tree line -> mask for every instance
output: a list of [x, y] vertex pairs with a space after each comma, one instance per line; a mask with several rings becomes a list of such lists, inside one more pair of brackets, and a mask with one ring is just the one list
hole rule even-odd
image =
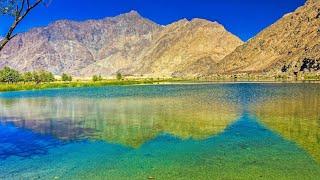
[[[34, 82], [38, 84], [44, 82], [52, 82], [56, 81], [55, 76], [50, 72], [42, 70], [38, 71], [21, 73], [18, 71], [9, 67], [4, 67], [4, 68], [0, 70], [0, 82], [6, 83], [29, 82]], [[61, 78], [62, 81], [72, 81], [72, 76], [68, 75], [64, 73]]]
[[25, 82], [33, 82], [37, 83], [46, 82], [51, 82], [55, 81], [55, 79], [54, 75], [50, 72], [41, 70], [42, 71], [38, 71], [21, 73], [18, 71], [8, 67], [4, 67], [4, 68], [0, 70], [0, 82], [10, 83]]
[[[0, 82], [5, 83], [30, 82], [34, 82], [38, 84], [40, 83], [47, 82], [52, 82], [56, 81], [54, 74], [48, 71], [43, 70], [31, 72], [26, 72], [22, 73], [16, 70], [9, 67], [4, 67], [4, 68], [0, 70]], [[67, 81], [71, 82], [74, 78], [72, 76], [65, 73], [63, 73], [61, 77], [61, 81]], [[103, 77], [100, 75], [93, 75], [91, 80], [95, 82], [99, 81], [103, 81]], [[116, 78], [117, 80], [121, 80], [124, 78], [123, 77], [120, 72], [116, 74]]]

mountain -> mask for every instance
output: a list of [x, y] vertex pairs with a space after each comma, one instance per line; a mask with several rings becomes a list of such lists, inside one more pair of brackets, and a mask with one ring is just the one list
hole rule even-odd
[[246, 43], [238, 47], [235, 51], [228, 55], [212, 69], [212, 73], [217, 74], [255, 73], [262, 74], [275, 75], [280, 73], [291, 74], [298, 71], [309, 72], [320, 71], [320, 0], [308, 0], [305, 5], [297, 9], [295, 12], [287, 14], [274, 24], [264, 30], [255, 37], [251, 39]]
[[133, 56], [134, 50], [139, 51], [139, 46], [143, 47], [148, 46], [151, 39], [151, 33], [161, 28], [152, 22], [142, 18], [135, 12], [131, 12], [114, 18], [107, 18], [100, 20], [90, 20], [83, 22], [77, 22], [64, 20], [58, 21], [46, 27], [33, 29], [30, 31], [19, 35], [11, 41], [0, 55], [0, 67], [7, 65], [22, 71], [29, 71], [42, 69], [51, 71], [56, 74], [60, 74], [64, 72], [75, 74], [79, 71], [100, 59], [105, 58], [124, 51]]
[[162, 26], [142, 17], [136, 11], [132, 11], [115, 17], [98, 20], [90, 20], [82, 22], [63, 20], [55, 22], [46, 27], [37, 28], [33, 29], [28, 32], [20, 34], [12, 40], [0, 54], [0, 67], [9, 66], [21, 71], [46, 70], [50, 71], [58, 75], [64, 73], [69, 73], [76, 76], [89, 77], [95, 74], [100, 74], [104, 76], [113, 76], [118, 72], [127, 75], [140, 76], [142, 75], [156, 77], [169, 76], [200, 76], [211, 69], [216, 64], [228, 54], [232, 52], [236, 47], [242, 44], [241, 40], [227, 31], [224, 27], [216, 22], [212, 22], [201, 19], [194, 19], [190, 21], [184, 19], [166, 26]]
[[224, 27], [216, 22], [212, 22], [201, 19], [194, 19], [190, 21], [185, 19], [169, 25], [154, 34], [155, 40], [143, 56], [133, 67], [129, 72], [133, 73], [148, 74], [160, 76], [160, 75], [175, 76], [200, 76], [209, 70], [224, 57], [231, 52], [238, 46], [242, 44], [241, 40], [228, 32]]

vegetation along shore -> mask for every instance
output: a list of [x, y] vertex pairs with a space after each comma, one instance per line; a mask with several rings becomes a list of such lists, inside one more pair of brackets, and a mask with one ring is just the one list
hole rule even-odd
[[316, 81], [320, 81], [320, 76], [301, 76], [297, 77], [285, 76], [277, 76], [269, 77], [271, 76], [253, 75], [248, 74], [232, 75], [219, 75], [208, 77], [186, 78], [173, 78], [164, 77], [160, 78], [134, 77], [124, 77], [118, 72], [113, 79], [106, 79], [99, 75], [94, 75], [89, 79], [81, 79], [75, 78], [70, 75], [63, 73], [61, 77], [53, 75], [51, 72], [45, 71], [26, 72], [22, 73], [8, 67], [6, 67], [0, 70], [0, 92], [12, 91], [31, 90], [37, 90], [53, 88], [61, 88], [84, 87], [95, 87], [113, 85], [128, 85], [149, 84], [172, 83], [191, 83], [214, 82], [299, 82], [307, 81], [306, 82]]

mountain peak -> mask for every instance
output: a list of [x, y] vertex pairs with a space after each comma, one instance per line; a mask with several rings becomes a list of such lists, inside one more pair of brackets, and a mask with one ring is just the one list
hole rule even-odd
[[205, 19], [197, 18], [192, 19], [190, 22], [193, 23], [206, 25], [210, 25], [223, 26], [220, 24], [216, 21], [212, 21]]
[[120, 15], [120, 16], [131, 17], [143, 17], [139, 14], [140, 13], [135, 10], [132, 10], [128, 12]]
[[132, 10], [126, 14], [135, 15], [141, 15], [137, 12], [139, 11], [133, 10]]

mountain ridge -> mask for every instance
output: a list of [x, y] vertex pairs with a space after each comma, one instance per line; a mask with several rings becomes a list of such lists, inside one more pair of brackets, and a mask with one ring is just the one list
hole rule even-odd
[[239, 74], [243, 73], [254, 74], [263, 74], [271, 76], [278, 75], [292, 75], [295, 73], [314, 72], [320, 70], [320, 28], [320, 1], [316, 0], [309, 0], [295, 11], [287, 14], [242, 45], [236, 48], [236, 50], [231, 53], [218, 63], [212, 71], [215, 74]]
[[[184, 74], [189, 76], [193, 76], [201, 74], [201, 67], [197, 66], [198, 69], [192, 68], [192, 72], [181, 72], [183, 68], [187, 69], [188, 64], [192, 64], [206, 56], [211, 61], [217, 62], [243, 42], [237, 37], [229, 32], [219, 23], [197, 18], [191, 20], [183, 19], [165, 26], [157, 24], [148, 19], [144, 18], [136, 11], [132, 11], [113, 17], [108, 17], [98, 20], [75, 21], [61, 20], [52, 23], [45, 27], [34, 28], [27, 32], [20, 34], [12, 40], [0, 55], [0, 67], [9, 66], [21, 71], [30, 71], [42, 69], [50, 71], [56, 74], [69, 73], [74, 75], [83, 77], [95, 74], [100, 74], [104, 76], [110, 76], [120, 72], [126, 75], [130, 75], [139, 76], [143, 75], [156, 76], [172, 76], [175, 74]], [[223, 39], [228, 43], [220, 40]]]

